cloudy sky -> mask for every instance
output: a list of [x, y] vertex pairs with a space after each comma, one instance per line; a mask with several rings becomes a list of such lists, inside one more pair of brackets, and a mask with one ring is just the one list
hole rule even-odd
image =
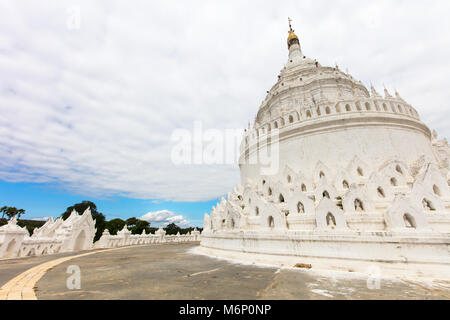
[[337, 64], [368, 85], [372, 82], [381, 93], [384, 84], [391, 91], [395, 89], [418, 110], [424, 122], [444, 137], [450, 137], [448, 75], [450, 71], [450, 3], [446, 1], [379, 0], [375, 1], [220, 1], [86, 1], [0, 0], [0, 204], [24, 207], [29, 217], [57, 216], [75, 201], [86, 199], [95, 201], [108, 218], [118, 217], [143, 216], [158, 224], [181, 218], [180, 223], [200, 225], [204, 213], [239, 181], [239, 171], [236, 165], [174, 165], [171, 160], [172, 136], [175, 129], [192, 130], [196, 121], [200, 121], [204, 129], [243, 129], [252, 118], [286, 60], [287, 16], [291, 17], [305, 54], [327, 66]]

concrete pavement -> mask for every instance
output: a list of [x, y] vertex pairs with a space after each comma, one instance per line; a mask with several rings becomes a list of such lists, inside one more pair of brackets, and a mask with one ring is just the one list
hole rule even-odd
[[[440, 282], [426, 283], [408, 279], [381, 278], [379, 289], [372, 290], [368, 289], [368, 275], [299, 269], [263, 267], [252, 265], [246, 265], [195, 254], [192, 249], [199, 244], [190, 244], [164, 244], [119, 248], [115, 249], [20, 259], [0, 261], [0, 298], [21, 299], [133, 299], [209, 299], [229, 300], [254, 299], [272, 300], [281, 299], [298, 300], [321, 299], [450, 299], [450, 284]], [[67, 279], [72, 275], [66, 272], [70, 266], [78, 266], [81, 273], [81, 289], [71, 290], [67, 288]]]
[[[450, 287], [440, 284], [429, 284], [391, 279], [380, 279], [380, 289], [369, 290], [367, 284], [367, 276], [348, 273], [323, 273], [312, 270], [271, 268], [239, 264], [199, 255], [191, 254], [194, 244], [164, 244], [127, 248], [118, 251], [102, 252], [94, 255], [77, 258], [56, 266], [45, 274], [37, 284], [36, 294], [39, 299], [217, 299], [221, 300], [238, 299], [399, 299], [450, 299]], [[66, 289], [67, 269], [70, 265], [78, 265], [81, 271], [81, 290]]]

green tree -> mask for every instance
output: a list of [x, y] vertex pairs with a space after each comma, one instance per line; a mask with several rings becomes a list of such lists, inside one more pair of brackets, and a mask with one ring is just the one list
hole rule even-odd
[[179, 231], [181, 235], [182, 229], [175, 224], [176, 223], [172, 223], [168, 225], [163, 229], [165, 230], [167, 235], [176, 235]]
[[137, 218], [133, 217], [131, 218], [129, 218], [125, 221], [128, 227], [135, 227], [139, 220]]
[[142, 234], [143, 230], [144, 232], [144, 229], [147, 234], [150, 233], [150, 223], [146, 221], [140, 220], [137, 221], [136, 225], [132, 231], [135, 234]]
[[69, 207], [66, 210], [61, 216], [65, 221], [69, 217], [73, 210], [74, 210], [80, 214], [84, 213], [86, 209], [90, 208], [92, 217], [96, 222], [95, 226], [97, 230], [94, 238], [94, 242], [100, 239], [101, 236], [106, 227], [106, 219], [104, 215], [97, 210], [97, 206], [93, 202], [89, 201], [83, 201], [81, 202]]
[[151, 232], [150, 224], [149, 222], [138, 219], [134, 217], [127, 219], [125, 222], [128, 227], [128, 228], [132, 233], [133, 234], [143, 234], [141, 233], [145, 230], [147, 234]]
[[21, 215], [25, 214], [25, 210], [23, 209], [18, 209], [15, 207], [11, 207], [5, 206], [1, 208], [0, 211], [2, 213], [2, 217], [3, 219], [5, 215], [10, 219], [16, 216], [18, 216], [18, 219], [20, 219]]
[[118, 218], [106, 222], [106, 229], [108, 229], [111, 235], [116, 235], [118, 231], [122, 230], [126, 223], [124, 220]]

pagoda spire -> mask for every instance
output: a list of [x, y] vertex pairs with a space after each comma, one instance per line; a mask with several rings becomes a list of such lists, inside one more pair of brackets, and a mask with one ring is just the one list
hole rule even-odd
[[291, 23], [292, 23], [292, 19], [288, 17], [289, 28], [288, 35], [289, 33], [287, 42], [288, 46], [288, 48], [289, 50], [291, 46], [295, 44], [300, 45], [298, 36], [295, 33]]
[[303, 57], [303, 55], [301, 49], [300, 42], [298, 37], [295, 33], [293, 28], [292, 27], [292, 19], [288, 18], [289, 27], [287, 43], [289, 51], [289, 63], [293, 63], [295, 64], [300, 63]]

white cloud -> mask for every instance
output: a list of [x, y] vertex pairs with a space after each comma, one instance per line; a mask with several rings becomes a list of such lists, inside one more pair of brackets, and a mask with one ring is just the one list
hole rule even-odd
[[146, 214], [139, 218], [140, 219], [151, 223], [151, 226], [165, 226], [169, 224], [174, 223], [181, 227], [189, 227], [191, 224], [186, 218], [181, 215], [172, 212], [167, 210], [161, 210], [163, 211], [151, 212]]
[[36, 221], [47, 221], [51, 218], [49, 217], [42, 217], [40, 218], [34, 218], [31, 220]]
[[0, 178], [7, 181], [22, 182], [56, 182], [73, 192], [84, 194], [110, 195], [115, 194], [139, 198], [184, 201], [210, 200], [227, 193], [239, 180], [238, 166], [174, 166], [170, 160], [171, 150], [170, 135], [177, 127], [190, 129], [194, 121], [201, 120], [205, 129], [242, 128], [254, 117], [267, 89], [272, 86], [286, 58], [287, 15], [292, 17], [305, 54], [328, 66], [337, 62], [366, 84], [372, 82], [381, 90], [383, 83], [392, 90], [395, 86], [404, 98], [419, 110], [424, 122], [444, 136], [450, 137], [448, 75], [450, 71], [450, 23], [447, 17], [450, 5], [447, 1], [316, 1], [263, 1], [256, 6], [253, 2], [229, 1], [220, 3], [199, 1], [158, 2], [138, 1], [131, 4], [126, 1], [79, 1], [81, 23], [79, 31], [67, 29], [68, 9], [73, 6], [73, 1], [5, 1], [0, 4], [0, 30]]

